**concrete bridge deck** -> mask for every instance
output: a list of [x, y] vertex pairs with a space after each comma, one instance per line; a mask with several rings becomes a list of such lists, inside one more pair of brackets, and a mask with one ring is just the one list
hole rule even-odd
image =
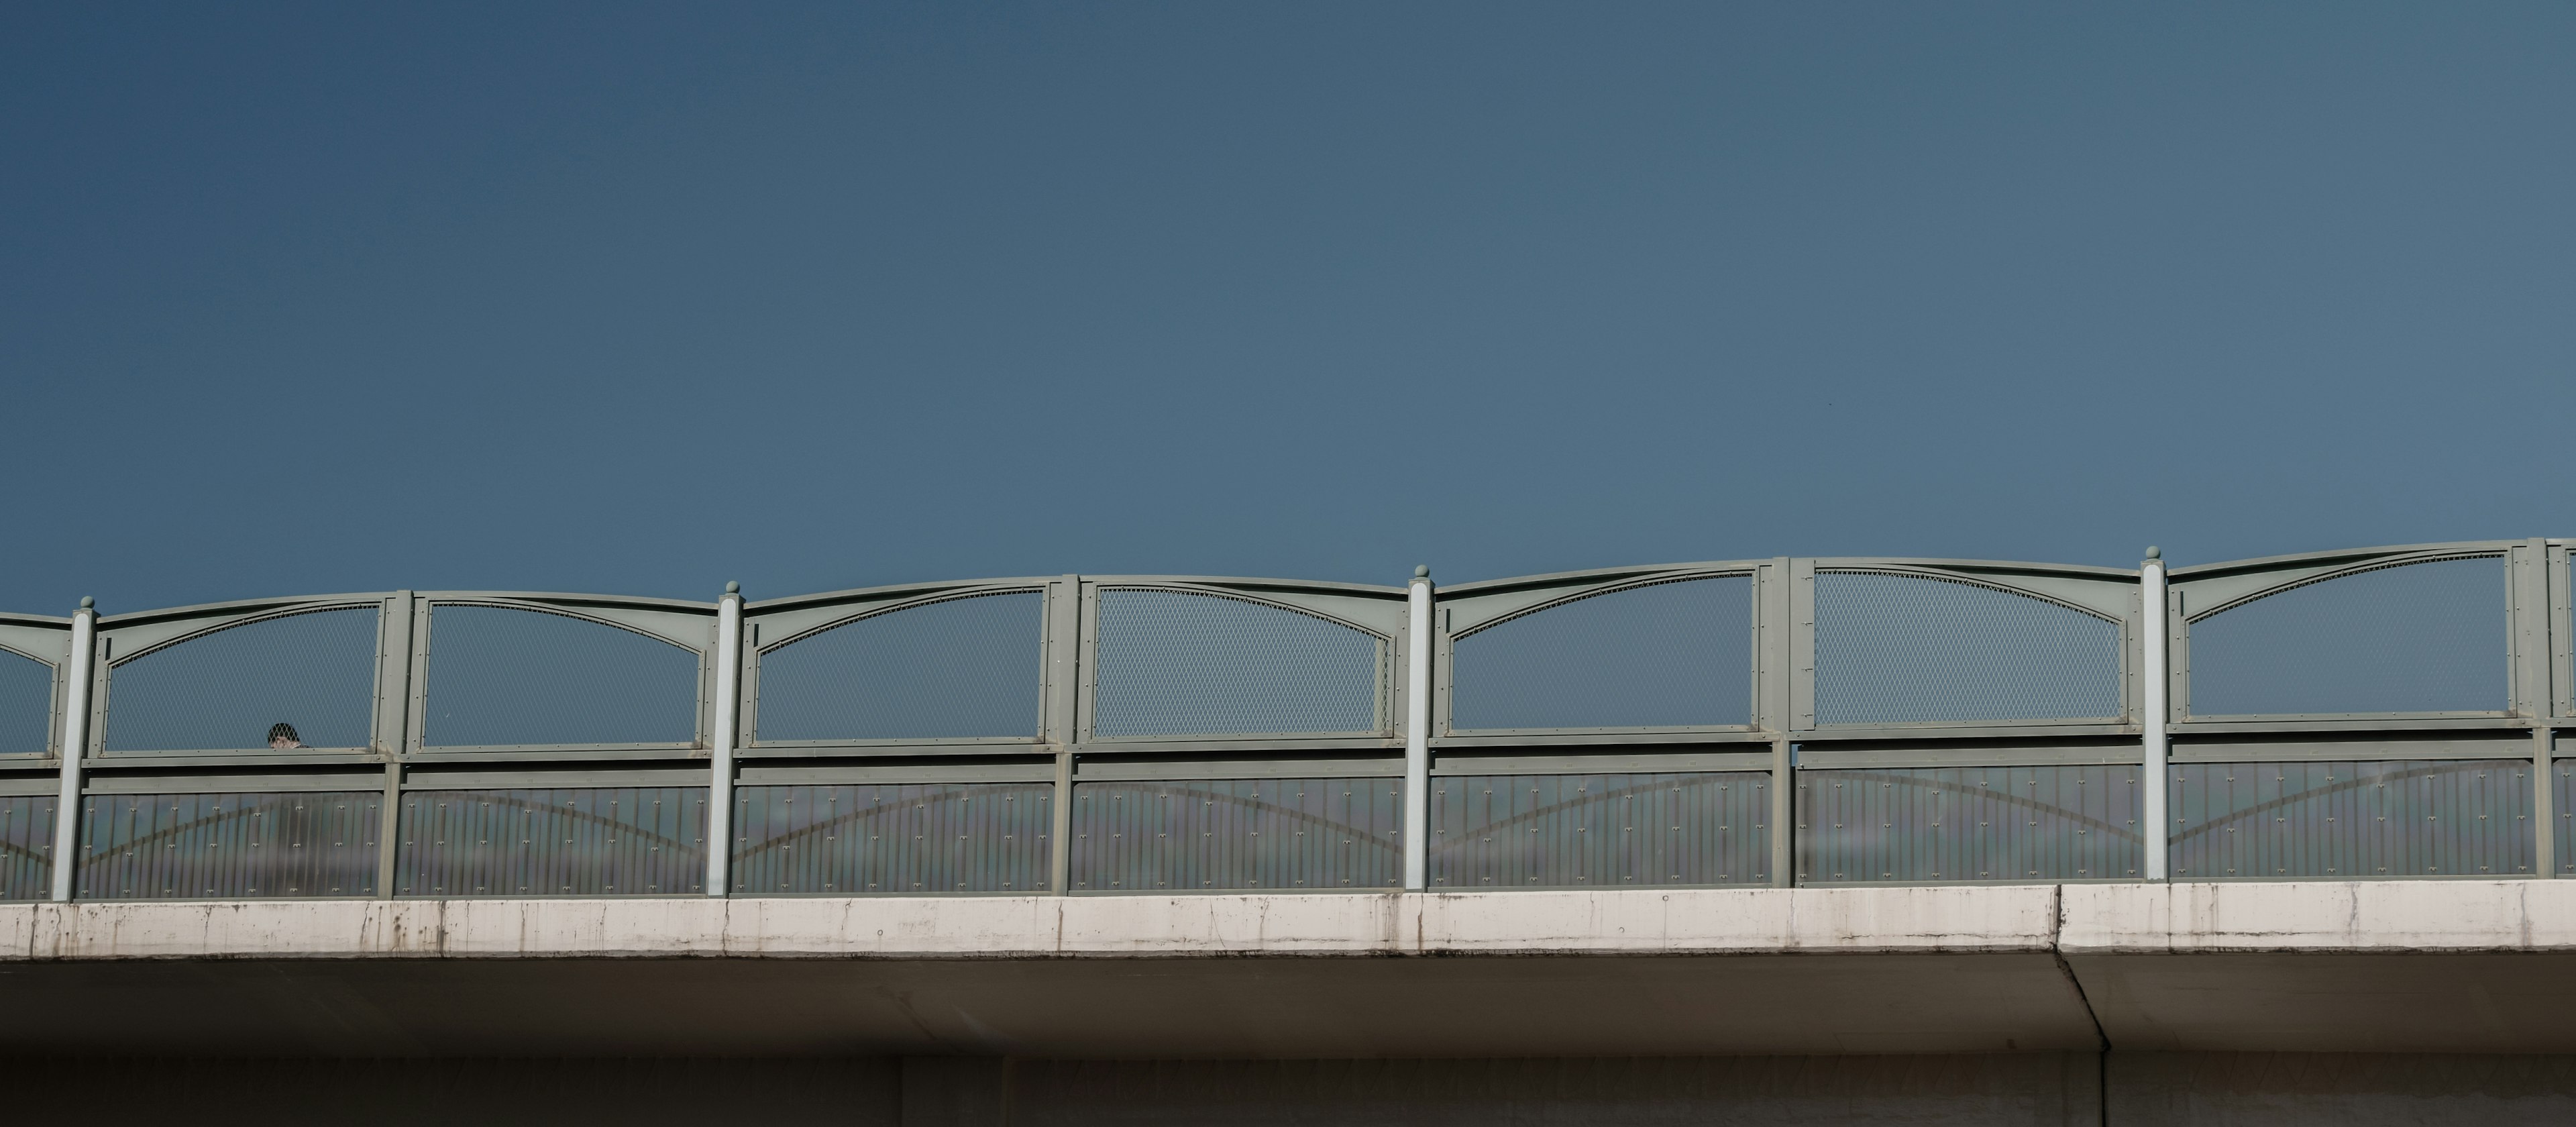
[[0, 1047], [14, 1052], [331, 1056], [955, 1054], [1024, 1057], [1273, 1059], [2101, 1051], [2576, 1053], [2576, 885], [2531, 881], [2407, 881], [2268, 884], [2134, 884], [1565, 892], [913, 898], [78, 903], [0, 906]]

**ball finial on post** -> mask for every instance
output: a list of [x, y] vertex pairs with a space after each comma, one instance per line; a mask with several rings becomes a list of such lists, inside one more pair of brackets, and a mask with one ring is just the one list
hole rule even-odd
[[80, 609], [86, 610], [90, 610], [94, 609], [95, 601], [93, 596], [83, 596], [79, 602]]
[[740, 583], [737, 581], [727, 581], [725, 585], [725, 594], [730, 595], [740, 595]]
[[1413, 576], [1416, 579], [1427, 579], [1430, 575], [1430, 569], [1428, 565], [1419, 565], [1414, 569]]
[[2161, 559], [2161, 551], [2159, 547], [2150, 544], [2145, 551], [2145, 558], [2152, 560]]

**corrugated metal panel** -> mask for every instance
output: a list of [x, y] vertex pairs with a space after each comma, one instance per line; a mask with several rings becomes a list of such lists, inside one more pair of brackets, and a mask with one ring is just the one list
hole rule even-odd
[[663, 896], [702, 892], [705, 873], [705, 788], [691, 787], [419, 791], [403, 795], [396, 895], [426, 897], [529, 896]]
[[1746, 576], [1723, 576], [1665, 582], [1595, 595], [1505, 620], [1456, 640], [1450, 721], [1454, 729], [1504, 729], [1745, 725], [1751, 723], [1752, 580]]
[[0, 901], [45, 899], [50, 894], [51, 856], [57, 798], [53, 796], [0, 796]]
[[1034, 736], [1038, 733], [1043, 674], [1043, 594], [1023, 591], [956, 598], [867, 617], [792, 641], [760, 656], [755, 720], [761, 740], [904, 739]]
[[2507, 567], [2499, 558], [2433, 561], [2378, 569], [2283, 590], [2191, 624], [2189, 635], [2190, 710], [2195, 716], [2501, 710], [2509, 707]]
[[1796, 784], [1798, 881], [1802, 884], [2092, 879], [2136, 877], [2142, 866], [2140, 768], [2133, 766], [2049, 765], [2013, 767], [1801, 770]]
[[1952, 721], [2111, 718], [2121, 715], [2119, 630], [2111, 621], [2047, 601], [1956, 581], [1875, 573], [1819, 573], [1815, 578], [1815, 719], [1824, 725]]
[[103, 745], [113, 751], [267, 749], [278, 724], [291, 728], [294, 743], [314, 748], [361, 748], [370, 743], [379, 611], [371, 606], [305, 612], [228, 627], [115, 665], [110, 671]]
[[1099, 595], [1094, 732], [1105, 737], [1212, 734], [1366, 733], [1386, 728], [1378, 691], [1382, 644], [1375, 636], [1316, 616], [1237, 598], [1172, 591], [1109, 589]]
[[375, 894], [382, 795], [380, 791], [202, 794], [94, 795], [84, 799], [77, 895], [85, 899], [367, 897]]
[[2528, 874], [2535, 853], [2530, 761], [2480, 760], [2476, 761], [2377, 761], [2186, 764], [2173, 766], [2171, 861], [2175, 879], [2368, 878], [2407, 875]]
[[687, 744], [695, 739], [699, 691], [698, 658], [692, 651], [637, 632], [565, 615], [514, 608], [467, 605], [435, 605], [431, 615], [424, 743], [432, 747], [644, 743]]
[[1137, 891], [1197, 889], [1385, 888], [1401, 886], [1402, 864], [1398, 834], [1402, 819], [1402, 780], [1310, 778], [1207, 781], [1077, 783], [1075, 788], [1071, 869], [1075, 891]]
[[844, 895], [952, 892], [1024, 893], [1047, 890], [1053, 787], [1045, 783], [996, 784], [881, 784], [739, 787], [732, 871], [735, 893], [746, 895]]
[[1754, 772], [1686, 774], [1534, 776], [1447, 776], [1431, 780], [1429, 878], [1434, 887], [1759, 884], [1769, 880], [1768, 775]]

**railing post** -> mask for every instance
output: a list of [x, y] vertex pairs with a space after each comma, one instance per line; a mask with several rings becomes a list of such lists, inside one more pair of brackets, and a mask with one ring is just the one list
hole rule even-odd
[[1428, 815], [1429, 726], [1431, 722], [1433, 627], [1433, 587], [1427, 566], [1418, 566], [1409, 585], [1408, 602], [1405, 789], [1403, 826], [1404, 888], [1413, 891], [1425, 889], [1429, 838]]
[[2150, 545], [2141, 566], [2141, 713], [2143, 764], [2142, 825], [2143, 872], [2148, 881], [2168, 880], [2167, 869], [2170, 820], [2168, 812], [2168, 744], [2167, 721], [2169, 687], [2167, 586], [2165, 565], [2158, 548]]
[[59, 903], [72, 900], [82, 791], [81, 768], [88, 741], [88, 723], [94, 660], [96, 615], [93, 598], [84, 596], [73, 618], [69, 652], [65, 672], [66, 691], [61, 744], [60, 794], [55, 818], [50, 897]]
[[711, 770], [706, 832], [708, 840], [706, 894], [714, 898], [729, 895], [730, 817], [733, 808], [734, 754], [739, 724], [741, 659], [740, 649], [743, 600], [738, 582], [728, 582], [718, 605], [715, 647], [711, 660], [715, 663], [715, 701], [710, 746]]
[[1049, 893], [1061, 896], [1071, 893], [1075, 756], [1073, 750], [1078, 741], [1078, 708], [1082, 661], [1083, 584], [1079, 575], [1067, 575], [1049, 585], [1046, 601], [1045, 662], [1042, 735], [1054, 754], [1053, 797], [1050, 806]]

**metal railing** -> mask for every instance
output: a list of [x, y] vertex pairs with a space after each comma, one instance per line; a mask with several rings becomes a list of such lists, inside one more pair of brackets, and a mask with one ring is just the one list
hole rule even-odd
[[962, 894], [2553, 876], [2570, 868], [2569, 766], [2553, 763], [2555, 733], [2576, 727], [2567, 542], [2537, 539], [2353, 550], [2166, 570], [1892, 558], [1784, 558], [1586, 571], [1434, 588], [1168, 576], [1068, 576], [903, 585], [752, 602], [731, 590], [714, 602], [528, 593], [405, 591], [260, 600], [126, 614], [0, 615], [0, 899]]

